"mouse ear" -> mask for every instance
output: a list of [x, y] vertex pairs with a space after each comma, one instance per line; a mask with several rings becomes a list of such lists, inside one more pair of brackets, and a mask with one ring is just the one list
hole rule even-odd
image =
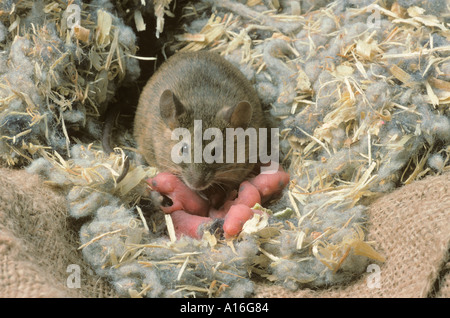
[[160, 100], [160, 114], [163, 120], [167, 121], [170, 127], [174, 129], [177, 122], [177, 117], [184, 113], [185, 109], [184, 107], [172, 91], [168, 89], [164, 91], [161, 95]]
[[224, 108], [218, 112], [217, 117], [229, 122], [232, 127], [236, 128], [240, 127], [246, 129], [251, 121], [252, 115], [252, 108], [249, 102], [245, 101], [240, 101], [237, 105]]

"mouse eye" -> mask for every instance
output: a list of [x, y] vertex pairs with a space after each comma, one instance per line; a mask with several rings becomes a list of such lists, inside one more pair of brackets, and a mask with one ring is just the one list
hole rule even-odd
[[185, 156], [189, 154], [189, 145], [186, 143], [184, 143], [180, 149], [179, 155], [181, 156]]

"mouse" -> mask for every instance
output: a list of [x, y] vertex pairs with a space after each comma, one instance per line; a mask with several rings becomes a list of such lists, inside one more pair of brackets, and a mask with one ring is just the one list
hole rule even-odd
[[[238, 155], [242, 155], [237, 146], [237, 138], [225, 138], [228, 128], [246, 130], [253, 127], [257, 135], [260, 128], [268, 128], [259, 98], [252, 84], [237, 67], [217, 53], [208, 51], [198, 51], [196, 52], [177, 52], [162, 63], [143, 88], [137, 105], [134, 124], [134, 136], [137, 146], [137, 151], [150, 166], [154, 166], [160, 171], [171, 173], [179, 178], [191, 189], [207, 198], [216, 206], [223, 203], [229, 191], [238, 187], [240, 183], [257, 170], [258, 162], [251, 155], [250, 141], [245, 142], [245, 160], [237, 160]], [[207, 136], [208, 128], [213, 128], [223, 136], [222, 143], [211, 145], [219, 135]], [[174, 138], [174, 132], [178, 130], [187, 133], [187, 139]], [[233, 160], [225, 160], [230, 150], [226, 144], [233, 146]], [[201, 156], [202, 152], [214, 157], [214, 161], [208, 160]], [[174, 160], [174, 153], [176, 158], [184, 160]]]

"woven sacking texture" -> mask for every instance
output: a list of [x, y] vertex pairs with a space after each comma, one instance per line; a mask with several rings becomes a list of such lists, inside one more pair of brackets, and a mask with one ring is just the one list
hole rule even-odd
[[300, 290], [292, 292], [274, 286], [260, 285], [257, 290], [258, 297], [406, 297], [411, 298], [436, 296], [441, 297], [450, 297], [448, 285], [449, 278], [440, 276], [448, 258], [448, 253], [450, 238], [450, 173], [439, 176], [428, 177], [423, 180], [414, 182], [378, 199], [370, 206], [369, 239], [377, 242], [377, 249], [386, 256], [386, 262], [369, 268], [367, 273], [351, 284], [344, 287], [339, 287], [322, 290]]
[[[67, 204], [64, 197], [43, 184], [38, 178], [23, 171], [0, 169], [0, 297], [106, 297], [114, 295], [113, 291], [105, 281], [96, 277], [85, 263], [77, 249], [79, 245], [77, 232], [72, 227], [67, 218]], [[79, 275], [72, 279], [71, 274]], [[72, 284], [69, 289], [67, 280]]]

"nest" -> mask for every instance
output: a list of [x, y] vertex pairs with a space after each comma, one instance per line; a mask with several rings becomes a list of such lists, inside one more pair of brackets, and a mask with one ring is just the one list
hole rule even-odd
[[67, 157], [72, 144], [101, 138], [102, 124], [100, 120], [116, 91], [123, 83], [136, 80], [140, 73], [138, 62], [134, 57], [136, 50], [136, 37], [133, 30], [95, 1], [83, 6], [80, 2], [62, 3], [51, 1], [3, 1], [0, 5], [0, 28], [3, 32], [1, 47], [3, 51], [0, 57], [0, 93], [1, 99], [0, 128], [1, 138], [0, 146], [1, 160], [8, 165], [21, 166], [28, 164], [34, 159], [41, 157], [43, 151], [55, 151]]
[[[317, 4], [307, 1], [220, 1], [208, 0], [182, 3], [181, 17], [184, 29], [164, 30], [164, 20], [173, 7], [170, 0], [154, 1], [155, 33], [164, 38], [165, 52], [207, 50], [218, 52], [238, 67], [255, 86], [268, 115], [280, 129], [282, 162], [291, 175], [291, 182], [280, 200], [259, 208], [268, 211], [267, 218], [257, 215], [246, 223], [241, 234], [232, 240], [222, 240], [206, 232], [201, 240], [174, 237], [170, 216], [147, 212], [157, 210], [147, 201], [145, 179], [158, 173], [154, 168], [142, 166], [132, 159], [127, 177], [116, 183], [123, 169], [126, 155], [134, 158], [132, 141], [123, 138], [117, 153], [105, 154], [99, 145], [99, 119], [117, 87], [137, 77], [135, 36], [109, 9], [110, 1], [101, 1], [103, 9], [95, 6], [96, 1], [81, 6], [82, 23], [71, 32], [61, 23], [66, 5], [58, 2], [4, 2], [0, 7], [0, 43], [8, 54], [0, 55], [0, 109], [1, 155], [8, 165], [29, 164], [27, 170], [45, 176], [46, 182], [67, 192], [71, 216], [86, 220], [80, 230], [80, 247], [86, 260], [100, 276], [107, 277], [121, 295], [136, 297], [245, 297], [251, 295], [256, 281], [281, 284], [290, 289], [309, 287], [318, 288], [347, 283], [360, 276], [371, 262], [383, 262], [384, 258], [367, 238], [367, 207], [376, 197], [431, 174], [439, 174], [449, 170], [450, 142], [450, 74], [449, 9], [445, 1], [358, 2], [358, 7], [345, 0]], [[137, 30], [145, 30], [146, 7], [132, 2], [133, 23]], [[10, 65], [20, 69], [21, 82], [14, 78]], [[44, 11], [46, 20], [31, 21]], [[2, 29], [9, 30], [2, 42]]]

